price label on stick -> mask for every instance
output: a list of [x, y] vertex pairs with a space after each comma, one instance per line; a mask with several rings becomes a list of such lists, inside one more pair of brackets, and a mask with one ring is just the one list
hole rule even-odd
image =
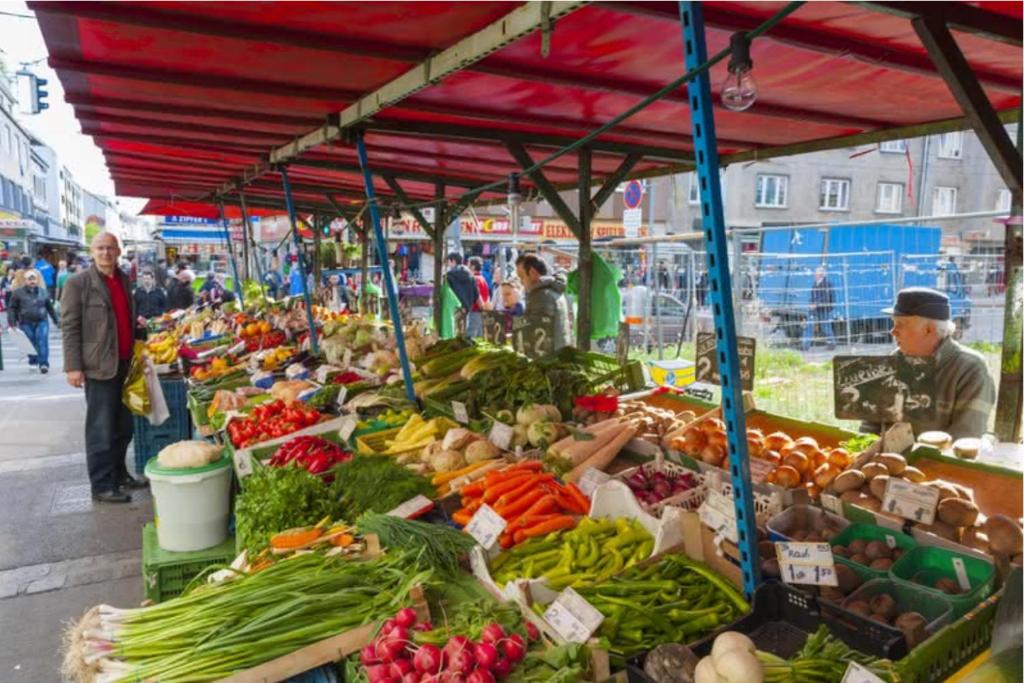
[[336, 405], [340, 410], [344, 405], [345, 401], [347, 397], [348, 386], [342, 385], [338, 393], [336, 401]]
[[350, 367], [352, 359], [352, 348], [346, 348], [343, 354], [342, 365], [345, 369], [346, 368]]
[[882, 504], [883, 510], [922, 524], [933, 524], [935, 517], [935, 513], [939, 497], [939, 491], [934, 488], [913, 483], [908, 481], [890, 477], [887, 483]]
[[577, 643], [585, 643], [601, 624], [604, 619], [603, 615], [574, 590], [570, 587], [565, 589], [547, 609], [544, 614], [544, 618], [565, 641]]
[[389, 515], [407, 519], [414, 518], [430, 510], [434, 504], [431, 500], [420, 494], [406, 501], [387, 513]]
[[593, 467], [587, 467], [579, 481], [579, 488], [585, 495], [589, 497], [593, 494], [594, 490], [605, 483], [610, 480], [610, 475]]
[[339, 427], [338, 434], [341, 439], [347, 441], [355, 430], [358, 422], [357, 415], [351, 414], [344, 417]]
[[456, 421], [462, 424], [469, 424], [469, 419], [468, 412], [465, 404], [457, 401], [451, 401], [451, 407]]
[[732, 500], [717, 491], [710, 490], [705, 501], [698, 510], [699, 517], [704, 524], [731, 542], [738, 543], [738, 531], [735, 514], [735, 508]]
[[790, 542], [779, 542], [775, 544], [782, 580], [788, 584], [820, 585], [833, 586], [838, 585], [833, 556], [830, 545], [826, 543]]
[[491, 549], [495, 544], [507, 525], [506, 521], [488, 505], [484, 504], [477, 510], [464, 529], [486, 550]]
[[509, 449], [514, 433], [512, 427], [500, 421], [495, 421], [493, 424], [489, 434], [489, 440], [499, 449], [505, 451]]
[[843, 677], [840, 683], [884, 683], [884, 681], [862, 665], [856, 662], [850, 661]]

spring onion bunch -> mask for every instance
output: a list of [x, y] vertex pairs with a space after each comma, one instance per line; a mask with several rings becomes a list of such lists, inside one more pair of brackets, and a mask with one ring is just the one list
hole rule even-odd
[[410, 602], [410, 589], [431, 579], [431, 571], [416, 571], [416, 561], [407, 553], [395, 553], [366, 563], [315, 553], [292, 556], [261, 571], [219, 584], [207, 586], [160, 604], [136, 609], [119, 609], [104, 605], [92, 608], [69, 633], [63, 671], [68, 679], [98, 683], [147, 680], [211, 682], [263, 663], [342, 632], [386, 617]]

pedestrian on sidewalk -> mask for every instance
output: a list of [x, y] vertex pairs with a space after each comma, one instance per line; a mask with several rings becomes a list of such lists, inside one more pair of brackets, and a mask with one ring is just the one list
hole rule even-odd
[[136, 311], [140, 319], [147, 319], [161, 316], [167, 309], [167, 294], [161, 286], [157, 285], [154, 273], [146, 268], [142, 273], [139, 287], [134, 292]]
[[46, 374], [49, 369], [49, 328], [48, 315], [57, 324], [58, 320], [52, 301], [47, 290], [41, 285], [42, 279], [38, 271], [33, 269], [25, 272], [25, 285], [12, 291], [8, 313], [8, 325], [19, 329], [28, 337], [37, 353], [28, 355], [29, 365], [39, 367], [41, 373]]
[[86, 407], [86, 455], [93, 500], [106, 503], [128, 503], [132, 499], [125, 489], [145, 488], [147, 483], [128, 474], [125, 459], [133, 429], [131, 413], [122, 401], [122, 388], [129, 369], [135, 337], [144, 337], [144, 330], [137, 325], [129, 277], [118, 268], [120, 249], [116, 235], [102, 231], [93, 240], [91, 246], [93, 265], [67, 280], [61, 303], [63, 314], [64, 369], [70, 386], [85, 389]]
[[818, 324], [825, 336], [829, 350], [834, 350], [836, 345], [831, 321], [833, 308], [835, 301], [834, 290], [827, 276], [827, 270], [820, 265], [815, 272], [815, 280], [811, 290], [809, 312], [801, 347], [803, 351], [809, 350], [814, 338], [814, 327]]

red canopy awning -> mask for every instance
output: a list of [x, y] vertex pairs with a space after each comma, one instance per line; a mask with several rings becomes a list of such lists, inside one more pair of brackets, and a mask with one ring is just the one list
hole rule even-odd
[[[138, 215], [172, 216], [185, 216], [216, 220], [221, 218], [219, 206], [212, 203], [177, 200], [150, 199], [140, 211]], [[248, 210], [250, 217], [282, 215], [284, 210], [254, 208]], [[240, 207], [225, 205], [224, 211], [225, 217], [231, 220], [242, 219]]]
[[[399, 77], [420, 77], [426, 59], [526, 7], [519, 3], [373, 2], [235, 2], [33, 2], [51, 58], [83, 129], [102, 148], [119, 195], [211, 202], [218, 191], [231, 202], [230, 184], [273, 155], [286, 157], [299, 209], [330, 209], [327, 193], [342, 204], [362, 201], [363, 189], [354, 148], [336, 139], [289, 155], [289, 146], [371, 92], [389, 88], [399, 94], [362, 124], [378, 193], [388, 199], [395, 195], [379, 174], [393, 174], [413, 200], [431, 200], [440, 181], [448, 199], [521, 170], [506, 143], [519, 141], [536, 160], [606, 122], [684, 72], [677, 2], [609, 2], [586, 4], [553, 20], [550, 32], [526, 31], [452, 73], [413, 92], [401, 93]], [[749, 111], [715, 110], [722, 163], [858, 144], [879, 130], [917, 134], [937, 130], [914, 127], [963, 117], [901, 9], [911, 3], [809, 2], [753, 43], [752, 54], [760, 97]], [[1021, 2], [943, 3], [963, 14], [953, 34], [996, 110], [1011, 113], [1019, 106], [1022, 74]], [[692, 163], [689, 111], [683, 89], [644, 109], [593, 143], [594, 181], [611, 174], [628, 154], [642, 154], [631, 175], [668, 173]], [[709, 52], [723, 50], [733, 31], [752, 29], [785, 5], [779, 2], [705, 2]], [[252, 210], [283, 207], [280, 175], [262, 166], [244, 186]], [[565, 155], [544, 169], [556, 186], [570, 187], [577, 181], [576, 155]], [[725, 63], [712, 68], [712, 83], [723, 82]], [[484, 200], [504, 197], [499, 190], [481, 195]]]

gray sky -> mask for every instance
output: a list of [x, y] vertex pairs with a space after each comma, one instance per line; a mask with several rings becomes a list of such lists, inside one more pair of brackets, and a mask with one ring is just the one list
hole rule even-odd
[[[18, 115], [22, 124], [57, 152], [60, 162], [69, 168], [78, 183], [91, 192], [109, 197], [114, 195], [114, 188], [102, 154], [91, 138], [82, 134], [79, 122], [75, 119], [72, 107], [64, 102], [62, 86], [56, 74], [46, 63], [47, 52], [39, 26], [35, 20], [0, 14], [0, 56], [11, 73], [18, 70], [21, 63], [43, 59], [30, 68], [36, 75], [48, 80], [48, 87], [50, 108], [37, 115]], [[0, 1], [0, 12], [28, 15], [32, 14], [24, 2]], [[120, 204], [133, 213], [141, 208], [145, 200], [120, 197]]]

